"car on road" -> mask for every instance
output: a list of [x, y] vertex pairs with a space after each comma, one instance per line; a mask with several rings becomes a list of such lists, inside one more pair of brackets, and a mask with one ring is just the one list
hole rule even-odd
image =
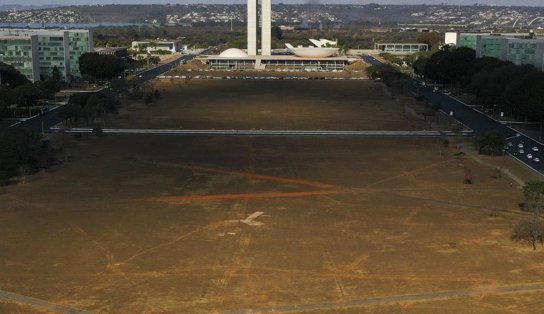
[[540, 162], [540, 159], [537, 157], [536, 157], [532, 159], [534, 160], [532, 161], [536, 162]]
[[529, 159], [532, 159], [533, 158], [532, 154], [528, 154], [525, 156]]
[[522, 149], [518, 149], [520, 150], [518, 151], [520, 154], [524, 154], [526, 152]]
[[521, 143], [519, 143], [518, 146], [518, 148], [522, 148], [525, 146]]
[[537, 152], [539, 151], [539, 148], [535, 146], [533, 148], [532, 146], [532, 151]]
[[513, 144], [512, 142], [508, 142], [507, 144], [510, 148], [511, 146], [512, 148]]

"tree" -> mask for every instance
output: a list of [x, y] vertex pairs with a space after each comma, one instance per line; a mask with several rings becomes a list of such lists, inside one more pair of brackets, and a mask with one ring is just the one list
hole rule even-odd
[[8, 129], [0, 132], [0, 156], [0, 172], [7, 178], [20, 174], [22, 177], [32, 171], [37, 170], [41, 166], [48, 165], [41, 162], [48, 147], [42, 140], [39, 134], [29, 129]]
[[527, 242], [531, 244], [535, 251], [537, 243], [544, 244], [544, 225], [541, 220], [535, 215], [531, 218], [526, 218], [522, 219], [514, 229], [511, 239], [515, 241]]
[[273, 26], [271, 30], [272, 34], [276, 40], [281, 40], [285, 37], [283, 37], [283, 33], [280, 27], [276, 26]]
[[441, 42], [443, 37], [438, 33], [434, 32], [424, 32], [419, 35], [416, 40], [419, 43], [423, 43], [429, 45], [430, 48], [432, 48], [436, 45]]
[[30, 83], [30, 81], [23, 75], [12, 66], [2, 62], [0, 62], [0, 66], [1, 86], [14, 87]]
[[503, 135], [496, 131], [486, 132], [483, 136], [478, 137], [475, 142], [475, 144], [478, 150], [479, 154], [498, 155], [503, 155], [505, 146], [506, 145], [506, 141]]
[[523, 189], [523, 191], [526, 201], [525, 207], [530, 211], [535, 213], [540, 214], [540, 213], [544, 207], [544, 181], [532, 181], [526, 183]]
[[92, 80], [110, 79], [117, 76], [122, 73], [123, 69], [123, 65], [121, 61], [114, 56], [108, 55], [100, 55], [96, 53], [85, 53], [80, 56], [79, 61], [79, 66], [81, 74], [86, 77]]

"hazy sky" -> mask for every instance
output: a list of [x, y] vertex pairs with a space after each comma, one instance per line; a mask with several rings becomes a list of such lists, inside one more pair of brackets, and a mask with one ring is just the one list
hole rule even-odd
[[[244, 3], [244, 0], [0, 0], [0, 5], [7, 4], [35, 5], [52, 4], [59, 4], [63, 5], [74, 4], [82, 5], [103, 4], [133, 4], [156, 3], [162, 4], [167, 3]], [[370, 3], [395, 4], [438, 4], [442, 2], [455, 5], [462, 4], [466, 4], [471, 5], [475, 3], [494, 5], [521, 5], [544, 6], [544, 0], [478, 0], [453, 0], [449, 1], [441, 0], [321, 0], [321, 3], [343, 3], [366, 4]], [[308, 0], [273, 0], [273, 3], [301, 3], [308, 2]]]

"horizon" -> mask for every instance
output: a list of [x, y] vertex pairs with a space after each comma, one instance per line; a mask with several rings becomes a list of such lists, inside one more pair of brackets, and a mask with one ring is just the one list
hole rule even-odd
[[[395, 0], [305, 0], [275, 0], [272, 4], [277, 4], [281, 3], [288, 4], [302, 4], [306, 3], [325, 4], [343, 4], [352, 5], [356, 4], [367, 5], [371, 3], [386, 5], [439, 5], [443, 3], [447, 5], [454, 6], [460, 5], [465, 6], [473, 6], [475, 2], [468, 0], [440, 1], [442, 0], [405, 0], [403, 1]], [[17, 3], [12, 3], [2, 4], [2, 6], [67, 6], [74, 5], [78, 6], [93, 5], [107, 5], [111, 4], [128, 5], [167, 4], [163, 1], [155, 0], [117, 0], [113, 1], [109, 0], [22, 0]], [[476, 2], [477, 4], [489, 6], [524, 6], [543, 7], [541, 0], [525, 0], [521, 1], [509, 0], [484, 0]], [[176, 4], [245, 4], [245, 0], [175, 0], [166, 3]]]

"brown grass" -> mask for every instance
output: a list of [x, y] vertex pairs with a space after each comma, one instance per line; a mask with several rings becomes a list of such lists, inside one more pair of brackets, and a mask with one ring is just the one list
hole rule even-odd
[[[511, 230], [523, 214], [516, 205], [524, 200], [520, 187], [508, 177], [492, 178], [490, 167], [469, 159], [455, 159], [456, 149], [448, 148], [441, 157], [438, 139], [396, 138], [236, 137], [108, 136], [75, 141], [73, 160], [49, 172], [39, 174], [30, 184], [10, 186], [0, 198], [0, 289], [102, 313], [212, 313], [232, 310], [338, 302], [384, 296], [451, 291], [482, 287], [500, 287], [541, 281], [544, 271], [544, 256], [530, 247], [510, 240]], [[516, 293], [484, 293], [479, 296], [358, 307], [322, 309], [316, 313], [393, 313], [525, 312], [538, 312], [544, 305], [541, 291]], [[535, 176], [506, 157], [497, 157], [485, 161], [508, 168], [518, 176], [533, 180]], [[239, 222], [258, 210], [265, 213], [256, 219], [262, 226], [250, 226]], [[229, 114], [237, 121], [252, 123], [251, 111]], [[465, 186], [462, 182], [466, 167], [471, 169], [476, 184]], [[405, 130], [418, 125], [410, 117], [394, 122]], [[168, 105], [164, 103], [147, 111], [154, 118]], [[364, 129], [380, 124], [369, 117], [360, 123]], [[203, 114], [192, 108], [198, 118], [208, 116], [207, 102], [202, 102]], [[254, 95], [242, 95], [241, 108], [251, 108], [245, 102]], [[341, 187], [343, 193], [319, 193], [336, 189], [327, 187]], [[308, 114], [307, 125], [318, 124]], [[202, 87], [196, 84], [180, 95]], [[210, 95], [208, 102], [221, 104]], [[383, 100], [382, 107], [395, 106]], [[247, 197], [218, 197], [233, 194]], [[282, 115], [289, 121], [290, 111]]]

